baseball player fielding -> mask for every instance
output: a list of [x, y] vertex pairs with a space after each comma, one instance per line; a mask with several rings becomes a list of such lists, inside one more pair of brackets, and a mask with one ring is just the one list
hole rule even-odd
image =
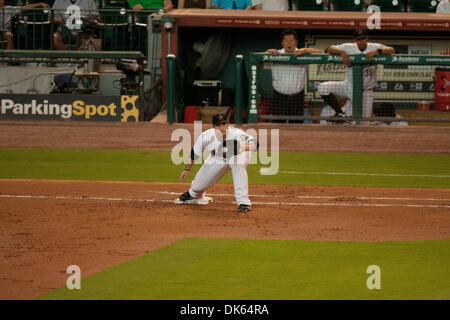
[[213, 186], [230, 170], [232, 171], [235, 197], [238, 212], [246, 212], [251, 210], [251, 204], [248, 194], [248, 177], [246, 169], [250, 160], [251, 152], [257, 150], [258, 146], [257, 139], [249, 135], [242, 130], [229, 125], [226, 115], [222, 113], [215, 114], [212, 120], [213, 128], [204, 131], [199, 137], [195, 143], [191, 151], [190, 160], [183, 171], [180, 176], [180, 181], [184, 182], [188, 177], [195, 160], [199, 158], [206, 149], [210, 154], [196, 175], [189, 190], [180, 195], [179, 198], [173, 201], [177, 204], [207, 204], [213, 201], [211, 198], [205, 197], [207, 189]]

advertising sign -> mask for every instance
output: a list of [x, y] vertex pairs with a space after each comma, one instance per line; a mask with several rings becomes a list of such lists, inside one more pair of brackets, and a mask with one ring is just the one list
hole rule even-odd
[[139, 119], [139, 110], [137, 105], [138, 95], [130, 96], [125, 95], [117, 96], [89, 95], [58, 95], [50, 94], [46, 95], [34, 94], [0, 94], [0, 120], [4, 119], [17, 120], [71, 120], [94, 121], [106, 121], [137, 122]]

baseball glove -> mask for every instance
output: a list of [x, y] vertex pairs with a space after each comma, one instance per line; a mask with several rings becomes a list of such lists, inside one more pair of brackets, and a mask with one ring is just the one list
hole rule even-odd
[[225, 140], [218, 148], [216, 152], [216, 156], [221, 156], [226, 159], [228, 159], [235, 155], [239, 154], [240, 152], [240, 144], [237, 140], [233, 139], [234, 140]]

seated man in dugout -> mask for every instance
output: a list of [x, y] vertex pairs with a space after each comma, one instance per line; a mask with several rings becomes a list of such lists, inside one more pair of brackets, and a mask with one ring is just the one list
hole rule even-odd
[[[53, 44], [55, 50], [68, 50], [69, 45], [79, 49], [83, 48], [84, 44], [82, 40], [82, 32], [83, 25], [87, 22], [81, 18], [86, 18], [91, 21], [97, 21], [99, 16], [97, 9], [97, 6], [94, 0], [55, 0], [52, 8], [54, 9], [54, 22], [56, 26], [56, 31], [53, 36]], [[82, 22], [81, 27], [77, 23]], [[69, 7], [73, 9], [68, 12]], [[74, 9], [74, 8], [78, 7], [78, 9]]]

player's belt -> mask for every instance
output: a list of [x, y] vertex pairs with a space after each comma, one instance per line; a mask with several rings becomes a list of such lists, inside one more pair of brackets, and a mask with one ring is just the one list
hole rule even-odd
[[304, 93], [304, 89], [299, 92], [294, 94], [285, 94], [281, 93], [276, 90], [273, 90], [280, 95], [287, 96], [296, 96], [301, 94]]
[[216, 151], [215, 150], [211, 150], [210, 153], [212, 157], [220, 160], [225, 160], [225, 158], [224, 157], [220, 155], [220, 152], [217, 156], [216, 154]]
[[[215, 150], [211, 150], [210, 152], [211, 156], [215, 157], [216, 155], [216, 151]], [[222, 156], [218, 155], [216, 156], [220, 158]]]

